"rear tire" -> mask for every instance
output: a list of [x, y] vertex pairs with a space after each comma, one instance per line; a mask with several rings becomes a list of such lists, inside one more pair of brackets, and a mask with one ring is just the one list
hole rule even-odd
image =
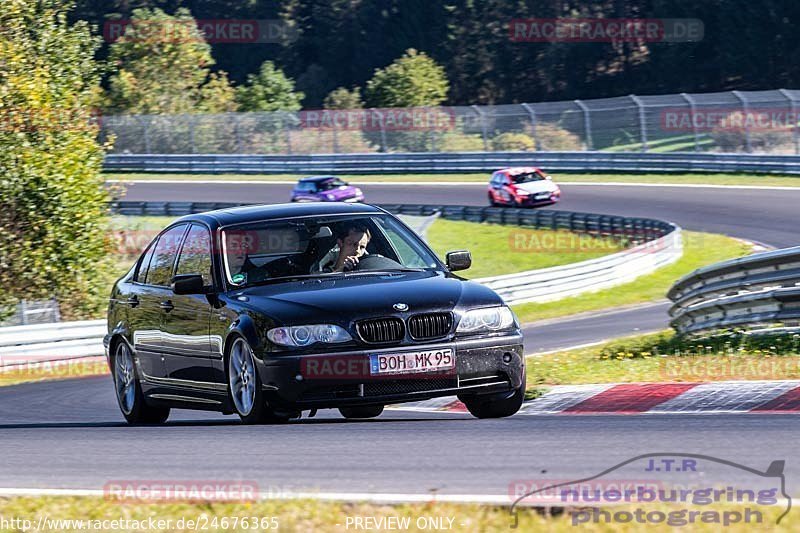
[[465, 405], [470, 413], [477, 418], [481, 419], [492, 418], [502, 418], [514, 415], [518, 412], [522, 405], [525, 393], [525, 384], [523, 381], [523, 385], [510, 393], [505, 393], [480, 396], [467, 396], [459, 398]]
[[165, 422], [169, 416], [170, 408], [151, 406], [147, 404], [137, 374], [133, 356], [131, 350], [125, 342], [121, 340], [116, 345], [112, 362], [114, 383], [118, 404], [123, 415], [129, 424], [159, 424]]
[[376, 406], [365, 406], [343, 407], [339, 407], [339, 412], [347, 419], [363, 419], [374, 418], [380, 415], [384, 409], [384, 405], [378, 405]]
[[239, 337], [234, 340], [229, 351], [227, 368], [229, 397], [234, 410], [244, 424], [285, 423], [292, 417], [287, 414], [276, 413], [268, 406], [263, 394], [262, 387], [252, 350], [244, 338]]

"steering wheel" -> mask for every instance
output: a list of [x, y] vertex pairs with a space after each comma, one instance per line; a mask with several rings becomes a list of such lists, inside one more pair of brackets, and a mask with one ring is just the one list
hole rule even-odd
[[403, 265], [387, 257], [377, 254], [370, 254], [360, 259], [358, 265], [353, 269], [357, 271], [380, 270], [389, 270], [403, 268]]

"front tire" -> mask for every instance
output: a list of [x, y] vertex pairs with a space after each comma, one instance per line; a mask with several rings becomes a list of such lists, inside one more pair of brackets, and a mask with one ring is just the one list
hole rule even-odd
[[465, 405], [470, 413], [477, 418], [481, 419], [492, 418], [502, 418], [514, 415], [518, 412], [521, 407], [524, 400], [525, 390], [525, 381], [521, 386], [510, 393], [505, 393], [480, 396], [467, 396], [459, 398]]
[[347, 419], [361, 419], [374, 418], [382, 414], [384, 407], [383, 405], [378, 405], [376, 406], [364, 406], [342, 407], [338, 408], [340, 413]]
[[117, 345], [113, 356], [114, 380], [117, 400], [121, 411], [127, 422], [131, 424], [158, 424], [166, 421], [170, 413], [170, 408], [151, 406], [147, 404], [142, 391], [140, 382], [137, 376], [132, 352], [126, 343], [120, 339]]
[[277, 414], [269, 408], [263, 395], [261, 380], [256, 367], [253, 352], [249, 345], [243, 338], [239, 337], [232, 343], [228, 359], [228, 368], [229, 396], [234, 409], [244, 424], [273, 423], [285, 423], [291, 417]]

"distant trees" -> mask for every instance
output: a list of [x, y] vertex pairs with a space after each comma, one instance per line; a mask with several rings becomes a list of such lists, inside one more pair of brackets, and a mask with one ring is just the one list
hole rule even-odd
[[113, 72], [110, 76], [107, 107], [112, 112], [136, 114], [171, 114], [230, 111], [235, 109], [234, 95], [225, 72], [211, 73], [210, 68], [214, 63], [211, 53], [211, 48], [198, 28], [190, 12], [184, 8], [178, 9], [174, 15], [167, 14], [159, 8], [151, 9], [134, 9], [131, 18], [122, 36], [110, 45], [109, 61]]
[[446, 101], [449, 85], [444, 69], [427, 55], [414, 49], [409, 49], [402, 56], [385, 68], [376, 70], [374, 76], [367, 82], [366, 89], [367, 106], [372, 107], [409, 107], [438, 105]]
[[294, 81], [286, 76], [272, 61], [267, 61], [262, 64], [258, 74], [248, 76], [246, 84], [237, 88], [236, 98], [240, 111], [296, 111], [300, 109], [304, 94], [294, 90]]

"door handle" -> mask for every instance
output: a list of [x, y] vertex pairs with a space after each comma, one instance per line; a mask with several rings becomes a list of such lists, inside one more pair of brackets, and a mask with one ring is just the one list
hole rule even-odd
[[159, 307], [164, 310], [164, 311], [169, 312], [174, 309], [174, 307], [173, 303], [169, 300], [165, 301], [160, 302]]
[[133, 296], [121, 302], [122, 303], [131, 307], [135, 307], [139, 305], [139, 301], [137, 296]]

